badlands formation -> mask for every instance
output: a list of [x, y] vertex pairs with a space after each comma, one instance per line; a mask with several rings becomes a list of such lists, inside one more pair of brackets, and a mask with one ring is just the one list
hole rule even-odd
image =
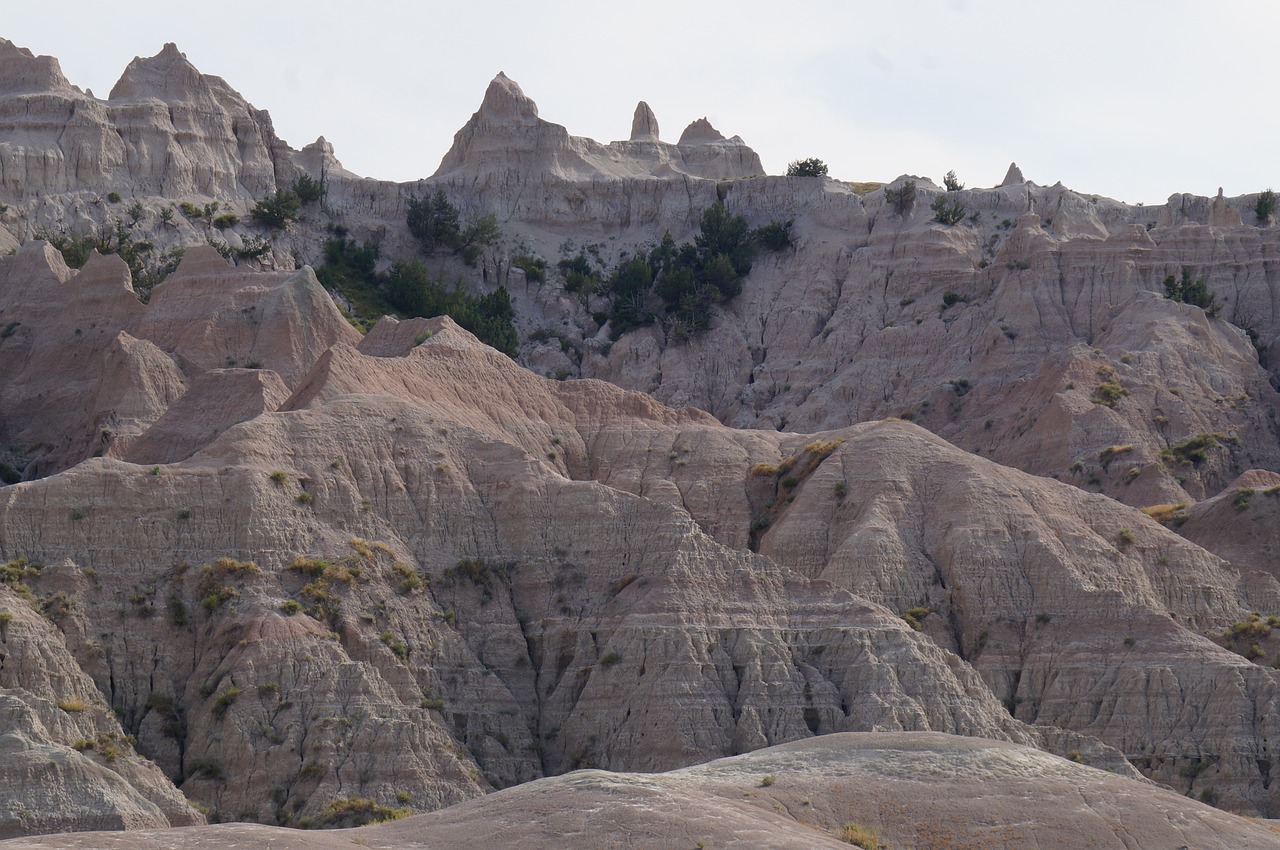
[[[874, 184], [764, 175], [754, 151], [699, 119], [670, 144], [642, 102], [627, 140], [601, 145], [545, 120], [515, 83], [500, 73], [431, 178], [402, 185], [350, 175], [323, 139], [295, 151], [224, 80], [199, 73], [174, 46], [132, 62], [105, 101], [70, 85], [55, 62], [0, 40], [0, 450], [9, 484], [0, 491], [0, 834], [18, 846], [202, 847], [240, 839], [283, 846], [514, 846], [1277, 847], [1280, 834], [1256, 818], [1278, 817], [1280, 577], [1280, 446], [1276, 394], [1280, 240], [1254, 212], [1258, 198], [1173, 196], [1163, 208], [1134, 207], [1008, 174], [998, 187], [950, 192], [967, 214], [953, 226], [935, 222], [929, 204], [945, 191], [924, 177]], [[440, 190], [467, 216], [495, 215], [501, 234], [472, 268], [445, 256], [427, 261], [483, 292], [505, 285], [515, 306], [519, 363], [486, 346], [448, 317], [383, 318], [362, 336], [313, 273], [335, 232], [378, 244], [384, 263], [419, 256], [405, 220], [411, 201]], [[610, 295], [567, 293], [555, 265], [581, 251], [602, 269], [671, 235], [689, 242], [716, 201], [754, 227], [793, 220], [791, 247], [758, 256], [738, 295], [715, 307], [709, 329], [684, 336], [664, 322], [614, 334], [606, 321]], [[141, 299], [123, 259], [95, 254], [76, 270], [42, 236], [92, 234], [120, 223], [157, 253], [186, 248], [175, 270]], [[305, 175], [324, 184], [324, 200], [271, 234], [250, 219], [255, 202]], [[1218, 313], [1165, 297], [1165, 278], [1186, 272], [1217, 295]], [[213, 247], [250, 248], [269, 235], [269, 250], [234, 267]], [[284, 827], [355, 825], [421, 813], [354, 832], [302, 833]], [[547, 261], [545, 281], [514, 266], [519, 254]], [[216, 204], [238, 224], [173, 211]]]

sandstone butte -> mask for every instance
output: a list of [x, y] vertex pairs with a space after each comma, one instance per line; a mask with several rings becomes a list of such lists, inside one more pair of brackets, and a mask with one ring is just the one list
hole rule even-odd
[[[629, 139], [601, 145], [545, 120], [516, 84], [500, 73], [431, 178], [399, 185], [349, 174], [324, 139], [295, 151], [225, 81], [198, 72], [174, 46], [132, 62], [105, 101], [73, 87], [54, 61], [0, 40], [0, 271], [0, 456], [16, 483], [0, 488], [0, 830], [13, 847], [193, 847], [237, 841], [284, 846], [822, 846], [958, 847], [1277, 847], [1274, 752], [1279, 743], [1280, 479], [1276, 368], [1277, 232], [1253, 213], [1257, 198], [1177, 196], [1151, 209], [1028, 182], [1014, 165], [998, 187], [955, 191], [968, 216], [952, 227], [932, 221], [933, 181], [905, 176], [884, 185], [764, 175], [754, 151], [698, 119], [669, 144], [647, 104], [636, 106]], [[433, 261], [482, 292], [508, 287], [521, 342], [514, 362], [447, 318], [382, 319], [362, 335], [313, 273], [334, 230], [379, 243], [383, 262], [416, 256], [406, 206], [438, 188], [467, 215], [494, 214], [502, 234], [472, 269], [448, 258]], [[792, 219], [793, 246], [758, 257], [738, 296], [714, 307], [709, 329], [680, 338], [660, 323], [615, 336], [599, 320], [609, 296], [566, 293], [555, 262], [587, 248], [603, 267], [670, 234], [689, 242], [716, 200], [754, 227]], [[77, 270], [48, 241], [116, 226], [181, 262], [143, 298], [120, 256], [94, 254]], [[305, 174], [325, 185], [324, 200], [270, 235], [251, 221], [253, 203]], [[1218, 313], [1165, 298], [1164, 280], [1185, 270], [1217, 295]], [[516, 253], [547, 260], [545, 281], [514, 267]], [[352, 832], [296, 832], [300, 826], [347, 826], [409, 816]], [[217, 228], [205, 206], [240, 219]]]

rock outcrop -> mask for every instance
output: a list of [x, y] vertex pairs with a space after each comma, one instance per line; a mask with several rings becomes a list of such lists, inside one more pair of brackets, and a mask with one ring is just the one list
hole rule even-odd
[[[155, 765], [138, 755], [95, 684], [66, 649], [59, 627], [69, 630], [78, 641], [86, 641], [85, 624], [66, 590], [56, 592], [42, 607], [58, 628], [9, 586], [10, 582], [26, 594], [22, 581], [38, 571], [24, 562], [4, 565], [6, 583], [0, 584], [0, 755], [6, 768], [0, 772], [0, 837], [84, 829], [138, 829], [204, 823], [204, 818], [194, 810]], [[49, 568], [45, 581], [69, 587], [85, 580], [73, 570]]]
[[[359, 339], [309, 271], [266, 275], [231, 267], [209, 246], [191, 248], [173, 275], [154, 290], [147, 305], [140, 303], [132, 288], [128, 269], [118, 257], [93, 255], [81, 271], [69, 270], [56, 250], [38, 241], [0, 262], [0, 317], [7, 329], [0, 341], [0, 372], [6, 377], [0, 392], [0, 432], [5, 443], [26, 449], [17, 464], [31, 477], [50, 474], [95, 455], [127, 456], [140, 462], [165, 462], [190, 453], [222, 430], [280, 400], [332, 343]], [[273, 388], [262, 394], [242, 382], [191, 382], [213, 370], [237, 365], [269, 370], [254, 380]], [[180, 409], [195, 414], [203, 404], [218, 410], [196, 419], [161, 421], [169, 407], [187, 396], [189, 388], [196, 393]], [[195, 431], [198, 442], [184, 450], [174, 430]], [[224, 394], [234, 384], [249, 395], [234, 402]], [[145, 436], [154, 423], [162, 430]]]
[[0, 39], [0, 59], [6, 80], [0, 95], [0, 198], [21, 202], [53, 194], [90, 191], [135, 196], [234, 198], [263, 196], [292, 181], [295, 172], [287, 146], [276, 136], [268, 114], [251, 106], [219, 78], [200, 74], [171, 43], [152, 58], [135, 58], [104, 102], [70, 85], [52, 57], [39, 57]]
[[1119, 850], [1172, 847], [1223, 848], [1275, 848], [1280, 842], [1275, 827], [1221, 812], [1142, 782], [1125, 779], [1020, 746], [930, 733], [866, 733], [823, 736], [666, 773], [644, 774], [584, 770], [510, 789], [438, 812], [360, 829], [317, 834], [241, 824], [129, 833], [51, 836], [4, 843], [10, 848], [191, 848], [244, 842], [281, 848], [369, 846], [487, 848], [502, 845], [538, 848], [591, 845], [624, 848], [695, 845], [711, 847], [846, 848], [852, 845], [915, 848], [974, 846], [1005, 848], [1086, 846]]
[[998, 186], [1002, 188], [1006, 187], [1024, 184], [1026, 181], [1021, 170], [1015, 162], [1011, 162], [1009, 167], [1004, 177]]
[[505, 74], [500, 73], [490, 84], [480, 108], [455, 136], [453, 145], [432, 177], [447, 184], [465, 178], [467, 182], [483, 181], [507, 186], [554, 181], [636, 178], [682, 174], [707, 178], [747, 177], [764, 173], [758, 156], [738, 138], [726, 139], [702, 119], [692, 136], [688, 129], [675, 146], [658, 141], [656, 117], [643, 101], [637, 108], [630, 141], [604, 145], [587, 138], [571, 136], [563, 126], [540, 119], [535, 103]]
[[[1280, 812], [1272, 774], [1280, 649], [1280, 581], [1274, 567], [1280, 404], [1267, 347], [1279, 337], [1276, 231], [1252, 226], [1254, 198], [1176, 196], [1153, 210], [1025, 181], [1014, 165], [1000, 187], [947, 193], [966, 215], [948, 226], [928, 212], [943, 190], [922, 176], [882, 185], [761, 177], [758, 156], [702, 119], [666, 144], [647, 105], [637, 106], [630, 139], [602, 145], [545, 120], [516, 83], [499, 73], [432, 179], [401, 186], [350, 176], [324, 138], [295, 153], [220, 79], [199, 73], [173, 46], [131, 64], [107, 102], [75, 89], [51, 61], [1, 43], [0, 244], [22, 249], [0, 260], [0, 473], [27, 479], [0, 490], [4, 600], [41, 639], [24, 645], [24, 665], [85, 702], [84, 712], [55, 707], [66, 696], [3, 683], [6, 752], [72, 815], [29, 825], [15, 806], [12, 830], [165, 824], [187, 818], [173, 785], [220, 817], [315, 826], [356, 797], [427, 811], [579, 767], [658, 771], [839, 732], [950, 732], [1001, 744], [931, 744], [949, 764], [1015, 760], [1057, 793], [1097, 779], [1082, 768], [1010, 753], [1025, 745], [1161, 783], [1243, 813]], [[431, 262], [486, 291], [507, 284], [530, 365], [586, 381], [545, 381], [492, 350], [447, 318], [383, 319], [361, 338], [306, 266], [337, 233], [376, 243], [385, 265], [418, 250], [403, 223], [408, 200], [440, 189], [466, 218], [494, 213], [505, 235], [471, 270], [444, 255]], [[757, 257], [739, 296], [710, 307], [710, 330], [686, 335], [661, 322], [611, 338], [609, 292], [565, 294], [553, 261], [579, 252], [603, 281], [617, 261], [663, 237], [693, 242], [702, 213], [718, 201], [752, 227], [789, 223], [793, 246]], [[162, 249], [190, 246], [175, 272], [144, 295], [120, 257], [94, 255], [77, 271], [36, 232], [55, 225]], [[1197, 821], [1244, 845], [1260, 834], [1175, 799], [1091, 784], [1143, 808], [1143, 834], [1198, 844]], [[248, 221], [214, 223], [213, 198], [239, 212], [301, 171], [324, 180], [324, 200], [272, 236]], [[126, 750], [113, 769], [101, 748], [130, 734], [168, 779]], [[792, 839], [792, 818], [738, 808], [744, 820]], [[1010, 842], [1052, 842], [1024, 830], [1034, 812], [1014, 806]], [[549, 281], [512, 271], [515, 252], [544, 260]], [[1219, 302], [1178, 296], [1200, 277]], [[799, 759], [822, 762], [822, 745], [792, 744]], [[104, 192], [139, 198], [126, 214]], [[810, 821], [835, 832], [834, 808]], [[947, 809], [968, 824], [976, 802]], [[178, 218], [173, 200], [201, 199]]]
[[630, 141], [635, 142], [660, 142], [658, 122], [652, 110], [646, 102], [640, 101], [637, 105], [633, 119]]

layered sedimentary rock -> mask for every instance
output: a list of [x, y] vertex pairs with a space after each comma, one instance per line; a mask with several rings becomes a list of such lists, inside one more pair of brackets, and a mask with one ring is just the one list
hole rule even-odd
[[54, 193], [114, 190], [128, 195], [201, 196], [219, 198], [260, 197], [293, 179], [288, 147], [274, 134], [269, 115], [250, 106], [220, 78], [199, 73], [171, 43], [153, 58], [134, 58], [105, 102], [74, 87], [63, 76], [55, 58], [36, 56], [6, 40], [0, 40], [0, 58], [6, 84], [0, 95], [0, 186], [6, 199], [24, 200]]
[[[204, 823], [204, 818], [194, 810], [154, 764], [139, 756], [96, 686], [64, 645], [64, 634], [9, 586], [0, 585], [0, 754], [6, 769], [0, 772], [0, 837], [83, 829], [136, 829]], [[60, 590], [47, 600], [44, 613], [60, 621], [76, 642], [87, 642], [81, 613], [74, 610], [68, 590]], [[46, 584], [68, 587], [74, 571], [61, 567], [47, 569]], [[35, 572], [10, 564], [6, 572]], [[85, 650], [103, 652], [96, 642]]]
[[453, 146], [443, 159], [433, 178], [446, 182], [463, 179], [505, 183], [509, 188], [529, 182], [536, 185], [559, 180], [574, 181], [684, 175], [707, 178], [734, 178], [763, 174], [759, 157], [739, 138], [726, 139], [702, 119], [685, 131], [677, 145], [661, 142], [657, 136], [657, 119], [642, 101], [634, 118], [630, 141], [604, 145], [587, 138], [571, 136], [563, 126], [540, 119], [536, 105], [513, 80], [500, 73], [490, 84], [479, 110], [455, 136]]
[[[659, 771], [829, 733], [876, 730], [937, 731], [1034, 746], [1255, 814], [1278, 811], [1272, 783], [1280, 595], [1274, 564], [1279, 405], [1265, 353], [1278, 335], [1275, 233], [1244, 198], [1178, 196], [1151, 210], [1027, 181], [1013, 165], [999, 187], [948, 193], [967, 213], [955, 226], [935, 222], [929, 206], [943, 191], [925, 178], [902, 177], [881, 188], [817, 178], [763, 177], [751, 148], [696, 120], [674, 145], [661, 141], [653, 111], [638, 105], [629, 140], [601, 145], [547, 121], [513, 81], [499, 74], [431, 180], [397, 186], [346, 174], [325, 139], [292, 153], [223, 81], [196, 72], [174, 47], [132, 63], [107, 102], [76, 91], [49, 60], [0, 44], [0, 201], [0, 247], [25, 247], [0, 261], [0, 448], [25, 481], [0, 490], [0, 542], [9, 605], [66, 650], [42, 661], [97, 714], [49, 708], [64, 694], [6, 702], [13, 758], [64, 765], [48, 781], [83, 814], [15, 829], [178, 823], [175, 791], [68, 745], [129, 734], [178, 788], [223, 818], [324, 825], [356, 797], [426, 811], [577, 767]], [[437, 270], [510, 286], [526, 362], [550, 373], [612, 381], [544, 381], [444, 319], [382, 320], [362, 339], [305, 266], [336, 232], [377, 242], [385, 263], [415, 255], [403, 218], [409, 199], [439, 188], [469, 217], [493, 212], [505, 235], [474, 271], [436, 256]], [[753, 226], [791, 222], [793, 247], [757, 258], [739, 296], [712, 309], [711, 330], [685, 338], [662, 323], [611, 338], [608, 294], [566, 294], [554, 261], [581, 251], [600, 272], [664, 235], [691, 242], [703, 212], [718, 200]], [[141, 205], [125, 232], [156, 247], [193, 246], [144, 305], [122, 261], [95, 255], [78, 271], [35, 235], [41, 221], [91, 229], [122, 219], [104, 192], [126, 185]], [[246, 221], [220, 229], [203, 210], [163, 216], [177, 198], [220, 198], [239, 212], [300, 170], [325, 179], [325, 200], [275, 234]], [[1244, 843], [1258, 833], [1151, 798], [1167, 823], [1136, 830], [1199, 846], [1194, 819]], [[272, 274], [229, 266], [205, 240], [231, 252], [270, 235]], [[1185, 273], [1213, 291], [1221, 309], [1166, 298]], [[1081, 768], [1035, 761], [1056, 791], [1090, 782]], [[509, 260], [518, 250], [547, 260], [548, 281], [525, 280]], [[1010, 753], [996, 745], [940, 745], [948, 762]], [[794, 827], [764, 812], [761, 829]], [[1010, 842], [1052, 841], [1012, 829]]]
[[[0, 436], [20, 452], [17, 464], [31, 477], [57, 472], [93, 455], [108, 454], [160, 461], [173, 459], [175, 437], [154, 435], [143, 443], [168, 442], [153, 455], [130, 446], [182, 398], [189, 414], [201, 394], [221, 411], [177, 425], [171, 417], [160, 429], [195, 431], [187, 455], [228, 426], [282, 398], [332, 343], [359, 339], [309, 271], [270, 275], [232, 268], [208, 246], [191, 248], [174, 274], [155, 289], [148, 304], [138, 302], [126, 266], [118, 257], [94, 255], [81, 271], [69, 270], [58, 253], [44, 243], [32, 243], [0, 265], [0, 317], [6, 328], [0, 342], [0, 369], [6, 377], [1, 391]], [[264, 394], [243, 382], [192, 381], [217, 368], [238, 365], [269, 371], [258, 379], [276, 388]], [[242, 402], [227, 391], [254, 396]]]
[[511, 789], [441, 811], [388, 824], [326, 834], [304, 833], [260, 826], [227, 825], [136, 833], [52, 836], [5, 843], [12, 848], [181, 848], [249, 841], [280, 848], [370, 846], [389, 848], [437, 846], [486, 848], [506, 844], [538, 849], [585, 845], [624, 848], [695, 845], [711, 847], [840, 848], [852, 845], [927, 848], [965, 846], [1004, 848], [1087, 846], [1101, 848], [1268, 848], [1280, 846], [1276, 828], [1218, 811], [1145, 783], [1125, 779], [1017, 745], [928, 733], [848, 733], [805, 740], [667, 773], [643, 774], [584, 770]]

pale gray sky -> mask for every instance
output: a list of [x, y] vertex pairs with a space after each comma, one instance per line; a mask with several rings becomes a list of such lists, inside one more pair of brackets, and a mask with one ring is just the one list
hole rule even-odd
[[739, 135], [758, 151], [769, 173], [781, 173], [789, 160], [818, 155], [841, 180], [887, 180], [905, 172], [940, 179], [951, 168], [970, 185], [995, 185], [1015, 159], [1029, 179], [1133, 202], [1161, 203], [1173, 192], [1241, 194], [1279, 185], [1280, 112], [1271, 101], [1280, 5], [1272, 0], [1079, 0], [1069, 3], [1028, 0], [796, 0], [792, 2], [661, 0], [613, 4], [585, 0], [436, 2], [219, 0], [188, 12], [168, 0], [139, 0], [108, 8], [96, 0], [63, 0], [49, 14], [8, 15], [0, 34], [36, 53], [57, 56], [70, 81], [104, 98], [129, 60], [174, 42], [201, 71], [223, 77], [257, 107], [270, 110], [278, 133], [296, 148], [325, 134], [347, 168], [366, 176], [403, 181], [430, 175], [498, 71], [506, 71], [539, 106], [541, 117], [603, 142], [628, 137], [634, 104], [643, 98], [655, 109], [665, 139], [674, 142], [687, 122], [705, 115], [726, 135]]

